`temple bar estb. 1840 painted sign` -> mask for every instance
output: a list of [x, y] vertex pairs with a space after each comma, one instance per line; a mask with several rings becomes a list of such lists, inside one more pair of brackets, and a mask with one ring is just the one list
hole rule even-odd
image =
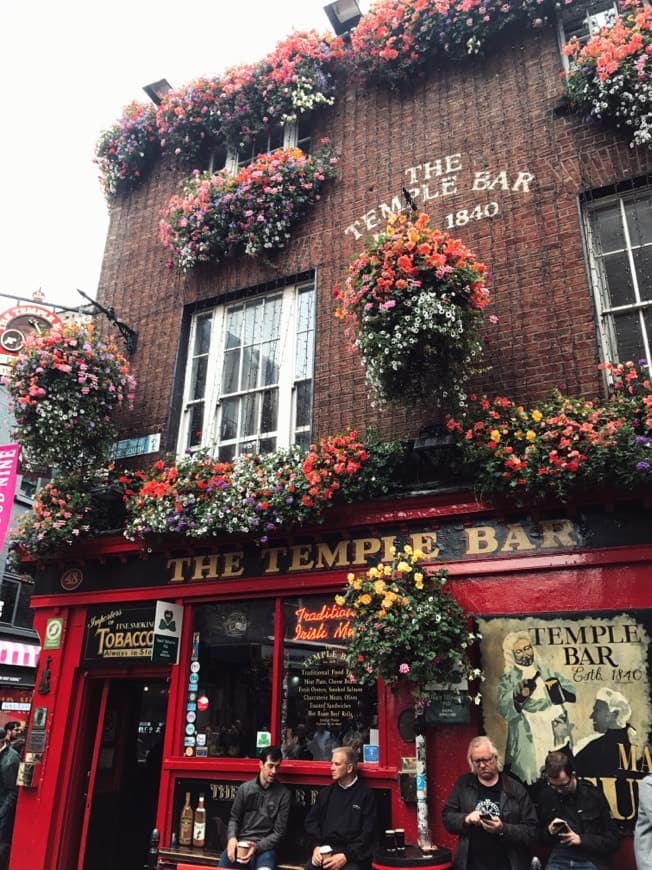
[[403, 542], [424, 551], [428, 562], [499, 560], [591, 550], [649, 544], [650, 512], [639, 507], [621, 508], [608, 514], [600, 509], [579, 509], [573, 518], [554, 518], [538, 520], [523, 516], [518, 522], [502, 522], [489, 518], [472, 522], [439, 520], [436, 526], [424, 519], [415, 519], [404, 524], [383, 526], [373, 534], [348, 536], [325, 528], [319, 538], [296, 531], [291, 539], [279, 538], [262, 546], [253, 541], [225, 540], [219, 543], [178, 541], [186, 552], [178, 555], [148, 549], [145, 559], [137, 552], [130, 557], [121, 556], [119, 571], [111, 560], [80, 565], [72, 559], [68, 565], [46, 564], [35, 573], [36, 589], [39, 594], [55, 594], [126, 588], [189, 584], [263, 577], [273, 578], [303, 573], [315, 573], [337, 570], [354, 571], [381, 561], [390, 562], [392, 545]]
[[482, 663], [486, 678], [482, 686], [484, 726], [505, 759], [506, 767], [529, 786], [539, 781], [547, 752], [556, 748], [572, 755], [578, 775], [590, 779], [602, 789], [609, 802], [612, 814], [624, 830], [631, 830], [636, 816], [637, 782], [652, 769], [652, 758], [647, 740], [652, 723], [648, 661], [650, 614], [638, 612], [588, 615], [566, 614], [478, 619], [481, 642]]

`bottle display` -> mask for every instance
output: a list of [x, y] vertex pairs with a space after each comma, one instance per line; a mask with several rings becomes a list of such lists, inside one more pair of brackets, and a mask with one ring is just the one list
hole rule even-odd
[[194, 814], [194, 821], [192, 839], [192, 847], [203, 848], [205, 844], [206, 822], [206, 810], [204, 804], [204, 795], [200, 795], [197, 807]]
[[185, 803], [181, 811], [180, 817], [178, 841], [180, 846], [191, 846], [193, 837], [193, 826], [194, 814], [190, 802], [190, 792], [186, 792], [185, 799]]

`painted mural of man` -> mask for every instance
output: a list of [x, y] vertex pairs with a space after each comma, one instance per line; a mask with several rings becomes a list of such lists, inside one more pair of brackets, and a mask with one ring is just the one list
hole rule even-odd
[[629, 759], [631, 746], [628, 730], [628, 725], [632, 712], [630, 703], [622, 693], [604, 686], [598, 691], [590, 718], [593, 723], [595, 733], [576, 747], [575, 768], [580, 776], [614, 776], [624, 759]]
[[[534, 783], [539, 779], [546, 756], [550, 750], [566, 748], [569, 753], [572, 748], [572, 727], [564, 704], [577, 701], [573, 684], [560, 674], [554, 671], [537, 656], [527, 631], [522, 630], [508, 633], [503, 642], [505, 669], [498, 682], [497, 697], [497, 708], [506, 720], [508, 731], [505, 758], [511, 772], [525, 783]], [[559, 724], [563, 720], [567, 725], [561, 730]]]

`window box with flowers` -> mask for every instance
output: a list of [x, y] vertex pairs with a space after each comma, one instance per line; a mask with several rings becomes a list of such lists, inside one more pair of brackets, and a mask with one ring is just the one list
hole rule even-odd
[[567, 94], [575, 110], [589, 117], [599, 119], [611, 119], [618, 127], [625, 128], [631, 137], [631, 146], [652, 146], [652, 6], [643, 0], [630, 0], [612, 25], [604, 27], [583, 46], [575, 37], [564, 49], [570, 60], [570, 67], [566, 81]]
[[351, 264], [344, 288], [336, 288], [336, 316], [344, 321], [351, 349], [360, 353], [368, 380], [379, 402], [409, 402], [420, 399], [440, 407], [456, 407], [464, 400], [466, 383], [473, 373], [481, 354], [479, 335], [484, 309], [491, 301], [485, 283], [486, 267], [458, 240], [429, 226], [429, 217], [423, 213], [413, 218], [400, 214], [391, 216], [385, 232], [380, 233]]
[[215, 174], [197, 173], [183, 185], [181, 194], [172, 198], [160, 223], [161, 242], [172, 252], [171, 264], [185, 271], [205, 262], [216, 263], [240, 249], [252, 256], [283, 247], [290, 237], [290, 231], [310, 206], [319, 199], [322, 185], [334, 176], [338, 157], [326, 139], [316, 154], [307, 157], [300, 149], [280, 149], [260, 157], [233, 176], [223, 170]]
[[611, 398], [605, 402], [567, 397], [556, 391], [546, 400], [530, 410], [505, 397], [472, 397], [468, 408], [458, 420], [450, 418], [447, 425], [462, 438], [466, 464], [472, 470], [477, 490], [482, 497], [507, 500], [517, 504], [530, 504], [549, 499], [564, 502], [571, 498], [597, 494], [642, 492], [652, 480], [652, 388], [647, 365], [629, 363], [604, 365], [612, 386]]

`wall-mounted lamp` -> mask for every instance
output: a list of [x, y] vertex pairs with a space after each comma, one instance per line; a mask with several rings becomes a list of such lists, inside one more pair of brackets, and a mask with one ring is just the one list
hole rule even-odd
[[162, 101], [163, 97], [173, 88], [166, 79], [162, 79], [147, 85], [142, 88], [155, 105], [159, 105]]
[[345, 35], [355, 27], [363, 16], [357, 0], [335, 0], [335, 2], [331, 3], [324, 7], [325, 12], [336, 35], [341, 36]]

